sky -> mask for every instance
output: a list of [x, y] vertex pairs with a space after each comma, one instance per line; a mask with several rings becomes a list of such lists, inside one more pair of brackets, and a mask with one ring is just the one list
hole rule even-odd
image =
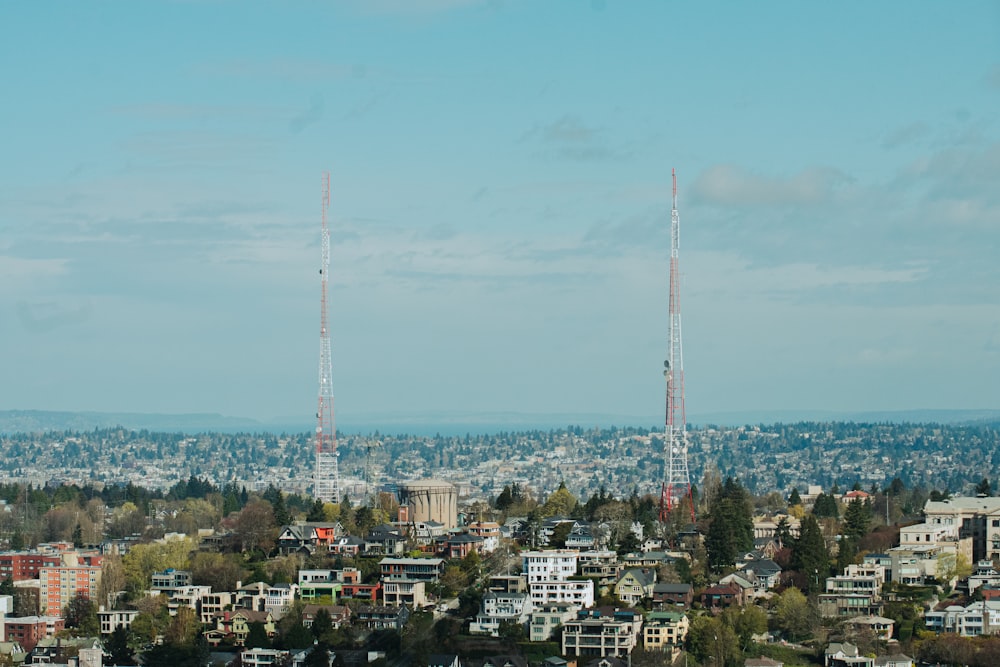
[[54, 2], [0, 2], [0, 409], [224, 414], [258, 419], [313, 418], [319, 383], [321, 174], [330, 172], [332, 254], [330, 302], [335, 403], [338, 421], [381, 415], [496, 413], [664, 416], [671, 170], [677, 173], [685, 388], [687, 415], [729, 411], [1000, 408], [1000, 5], [995, 2], [689, 3], [644, 0], [420, 0]]

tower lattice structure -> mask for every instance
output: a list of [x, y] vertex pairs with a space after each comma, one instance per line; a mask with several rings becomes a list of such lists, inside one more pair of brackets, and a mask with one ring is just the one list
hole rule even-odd
[[[666, 382], [666, 408], [664, 437], [665, 459], [664, 478], [661, 491], [660, 520], [665, 522], [684, 497], [692, 501], [688, 459], [688, 444], [684, 392], [684, 376], [681, 319], [679, 270], [680, 224], [677, 206], [677, 189], [676, 172], [672, 168], [672, 200], [670, 230], [671, 250], [669, 265], [669, 312], [668, 357], [664, 363], [664, 374]], [[694, 506], [691, 502], [691, 517], [694, 521]]]
[[328, 222], [328, 212], [330, 200], [330, 178], [328, 173], [324, 173], [322, 179], [322, 234], [321, 238], [322, 258], [320, 271], [321, 281], [321, 304], [319, 382], [316, 434], [315, 439], [316, 453], [314, 473], [314, 497], [324, 502], [339, 502], [340, 494], [332, 379], [332, 348], [328, 317], [330, 254], [330, 232]]

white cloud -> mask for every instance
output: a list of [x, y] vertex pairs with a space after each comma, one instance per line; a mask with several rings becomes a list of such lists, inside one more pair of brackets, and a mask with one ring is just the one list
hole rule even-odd
[[831, 167], [810, 167], [788, 177], [764, 176], [735, 165], [724, 164], [710, 167], [701, 173], [690, 189], [691, 196], [698, 202], [715, 205], [744, 207], [757, 206], [811, 205], [829, 201], [836, 188], [852, 181], [849, 177], [839, 170]]

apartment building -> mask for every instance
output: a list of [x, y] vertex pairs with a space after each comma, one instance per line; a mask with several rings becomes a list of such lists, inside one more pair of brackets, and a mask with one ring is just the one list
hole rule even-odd
[[639, 612], [630, 610], [608, 610], [592, 609], [578, 612], [577, 618], [563, 625], [562, 642], [562, 655], [583, 657], [592, 656], [626, 658], [638, 644], [642, 629], [643, 618]]
[[62, 617], [52, 615], [32, 616], [3, 619], [4, 630], [3, 635], [5, 642], [17, 642], [25, 651], [30, 653], [42, 639], [53, 637], [64, 629], [65, 623]]
[[39, 571], [39, 610], [45, 616], [61, 616], [63, 610], [75, 596], [84, 596], [92, 600], [98, 597], [102, 570], [101, 566], [77, 565], [74, 558], [64, 558], [69, 563], [65, 565], [41, 567]]
[[687, 615], [683, 613], [670, 611], [654, 611], [646, 614], [642, 628], [643, 646], [648, 650], [672, 650], [682, 645], [686, 637], [690, 624]]
[[557, 629], [566, 623], [576, 618], [579, 607], [566, 603], [552, 603], [534, 609], [531, 614], [529, 629], [529, 639], [533, 642], [549, 641]]
[[577, 568], [580, 552], [569, 550], [552, 550], [550, 551], [527, 551], [521, 553], [522, 563], [522, 572], [527, 575], [529, 583], [547, 581], [561, 581], [577, 574]]

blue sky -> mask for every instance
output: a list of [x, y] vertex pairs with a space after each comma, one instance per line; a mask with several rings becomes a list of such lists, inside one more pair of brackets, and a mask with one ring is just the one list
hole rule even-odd
[[378, 0], [239, 2], [177, 2], [0, 3], [0, 342], [0, 408], [213, 413], [259, 418], [312, 415], [317, 391], [320, 179], [331, 172], [333, 245], [331, 315], [337, 418], [431, 412], [663, 414], [670, 172], [677, 168], [682, 232], [682, 302], [688, 415], [727, 411], [997, 408], [1000, 404], [1000, 9], [996, 2], [677, 3], [630, 0]]

